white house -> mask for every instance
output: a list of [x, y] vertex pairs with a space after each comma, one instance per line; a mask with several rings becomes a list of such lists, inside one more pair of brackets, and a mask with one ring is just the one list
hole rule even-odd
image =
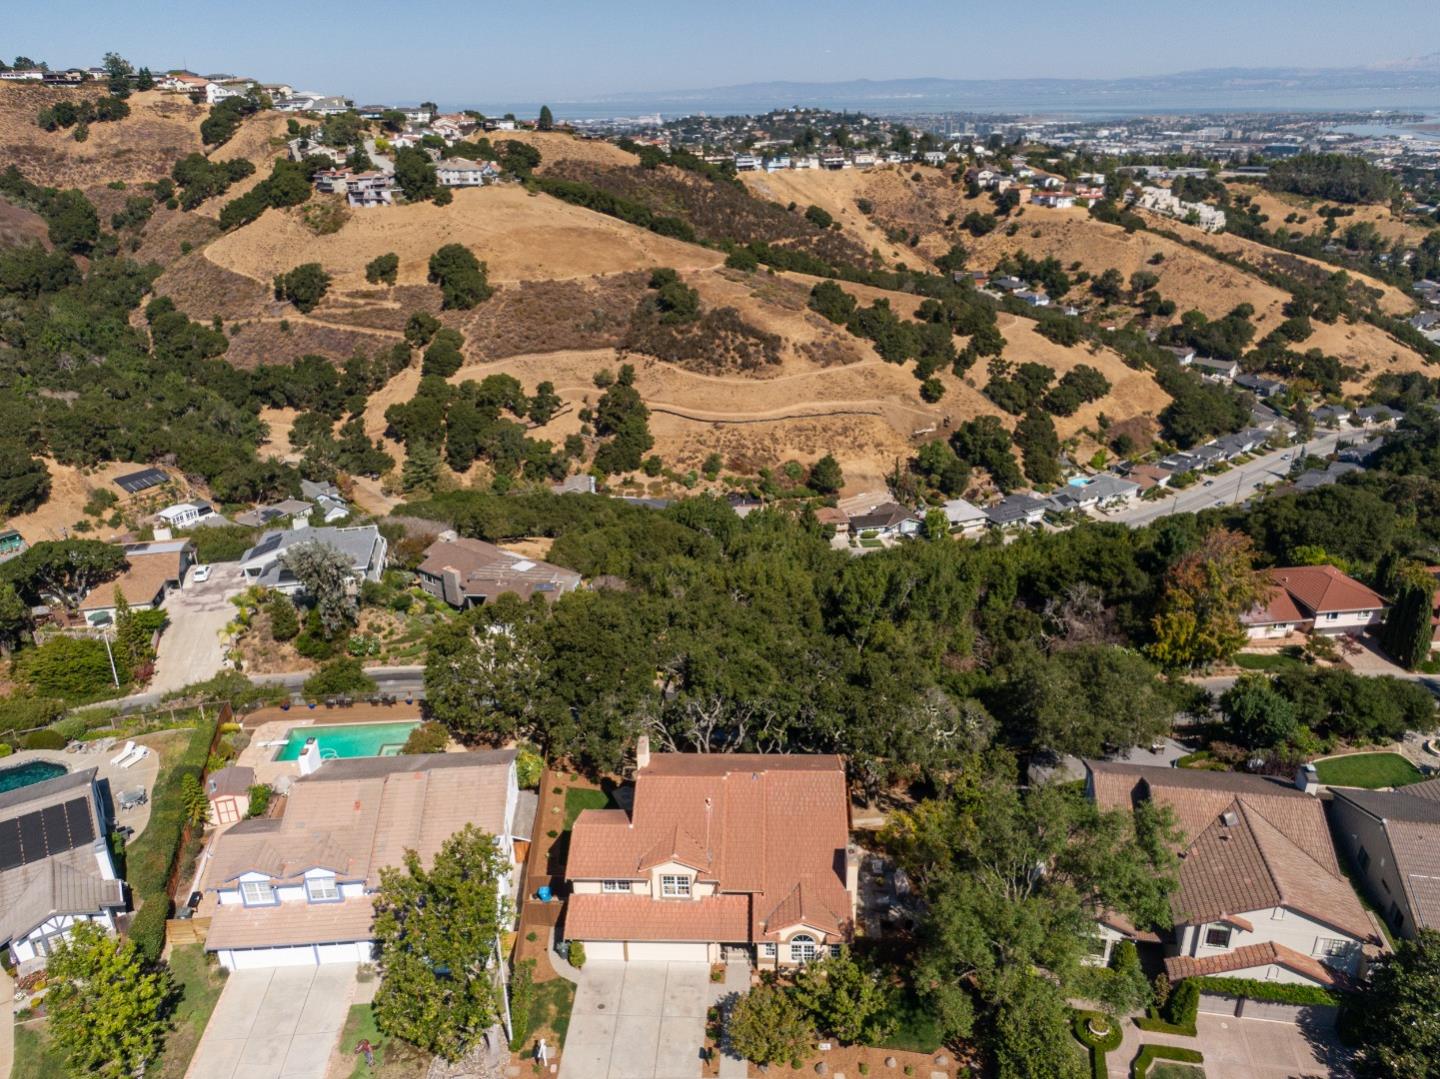
[[192, 527], [198, 524], [205, 518], [215, 515], [215, 511], [209, 503], [201, 501], [192, 501], [170, 505], [157, 512], [156, 516], [167, 526], [178, 530]]
[[1386, 601], [1372, 590], [1330, 565], [1274, 568], [1266, 571], [1271, 587], [1265, 603], [1242, 615], [1241, 621], [1251, 639], [1272, 639], [1296, 632], [1309, 631], [1324, 634], [1355, 634], [1382, 622], [1386, 608]]
[[951, 531], [969, 535], [984, 531], [990, 522], [985, 510], [961, 498], [946, 500], [942, 507]]
[[[515, 771], [515, 749], [481, 752], [320, 760], [315, 752], [316, 770], [293, 782], [281, 817], [240, 820], [215, 839], [204, 879], [201, 911], [212, 919], [204, 947], [228, 970], [372, 961], [374, 904], [382, 868], [403, 866], [406, 850], [414, 850], [428, 867], [446, 840], [469, 824], [493, 836], [509, 867], [514, 867], [516, 834], [522, 801]], [[513, 873], [507, 870], [500, 883], [501, 895], [513, 899]]]
[[302, 545], [315, 544], [331, 547], [339, 552], [351, 568], [351, 587], [358, 588], [363, 580], [379, 580], [386, 564], [387, 542], [374, 525], [344, 528], [319, 527], [265, 532], [255, 546], [247, 550], [240, 559], [240, 568], [248, 585], [261, 585], [289, 594], [301, 591], [301, 583], [285, 565], [285, 552]]
[[436, 164], [436, 180], [443, 187], [481, 187], [485, 182], [485, 170], [482, 163], [463, 159], [446, 159]]
[[1340, 868], [1320, 801], [1290, 785], [1265, 776], [1086, 760], [1087, 793], [1103, 810], [1131, 812], [1141, 800], [1171, 809], [1181, 833], [1178, 889], [1171, 895], [1172, 927], [1166, 947], [1166, 971], [1172, 981], [1197, 974], [1325, 986], [1335, 985], [1341, 976], [1362, 976], [1369, 956], [1384, 946], [1378, 925], [1365, 910]]
[[94, 921], [113, 931], [116, 917], [126, 906], [125, 887], [115, 871], [108, 844], [109, 824], [96, 780], [97, 768], [89, 768], [0, 793], [0, 946], [7, 946], [14, 963], [33, 966], [44, 960], [79, 921]]
[[925, 164], [936, 167], [943, 167], [947, 160], [947, 154], [943, 151], [927, 151], [921, 156]]
[[0, 73], [0, 80], [9, 81], [43, 81], [46, 73], [40, 69], [14, 69]]

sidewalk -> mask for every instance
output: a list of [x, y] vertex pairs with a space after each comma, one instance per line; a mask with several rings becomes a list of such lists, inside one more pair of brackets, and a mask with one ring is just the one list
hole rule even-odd
[[9, 1079], [13, 1068], [14, 1054], [14, 982], [8, 974], [0, 969], [0, 1079]]

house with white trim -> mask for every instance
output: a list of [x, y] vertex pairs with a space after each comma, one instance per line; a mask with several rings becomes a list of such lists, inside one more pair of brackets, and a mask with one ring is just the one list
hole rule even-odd
[[1385, 946], [1378, 924], [1363, 906], [1340, 868], [1320, 800], [1292, 785], [1268, 776], [1086, 760], [1087, 793], [1102, 810], [1132, 812], [1143, 800], [1172, 811], [1180, 832], [1178, 887], [1171, 897], [1173, 926], [1165, 945], [1165, 970], [1172, 981], [1197, 974], [1330, 987], [1363, 974], [1369, 959]]
[[1358, 633], [1382, 622], [1387, 605], [1382, 596], [1332, 566], [1277, 567], [1264, 571], [1269, 580], [1269, 590], [1263, 603], [1240, 617], [1250, 639], [1271, 639], [1297, 632], [1316, 632], [1329, 635]]
[[97, 782], [97, 769], [93, 767], [0, 793], [0, 943], [22, 970], [40, 965], [78, 922], [93, 921], [113, 932], [117, 916], [127, 908], [125, 886], [116, 873], [108, 842], [110, 827]]
[[587, 960], [719, 962], [727, 951], [743, 951], [761, 968], [792, 966], [832, 953], [851, 938], [858, 900], [860, 852], [850, 841], [849, 795], [842, 758], [827, 755], [650, 753], [647, 737], [638, 740], [632, 808], [583, 810], [573, 827], [565, 875], [571, 890], [564, 916], [567, 937], [584, 943]]
[[[197, 915], [211, 918], [204, 947], [228, 970], [372, 961], [374, 904], [382, 869], [403, 867], [406, 851], [414, 850], [428, 869], [446, 840], [470, 824], [490, 835], [513, 868], [517, 830], [529, 837], [530, 821], [522, 821], [521, 804], [533, 815], [533, 799], [521, 799], [515, 772], [515, 749], [480, 752], [322, 760], [314, 750], [313, 771], [293, 782], [281, 816], [239, 820], [215, 839], [203, 883], [204, 896]], [[503, 896], [513, 897], [513, 873], [507, 872], [500, 885]]]

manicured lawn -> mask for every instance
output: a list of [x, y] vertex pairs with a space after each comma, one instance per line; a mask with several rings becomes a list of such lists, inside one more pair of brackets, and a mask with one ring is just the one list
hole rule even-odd
[[15, 1054], [11, 1075], [16, 1079], [70, 1079], [70, 1074], [59, 1054], [51, 1050], [49, 1039], [43, 1024], [34, 1024], [27, 1026], [15, 1025]]
[[1147, 1074], [1150, 1079], [1203, 1079], [1206, 1073], [1202, 1067], [1187, 1064], [1159, 1061], [1152, 1065]]
[[183, 1079], [196, 1049], [225, 984], [224, 971], [215, 963], [207, 962], [202, 944], [173, 947], [169, 960], [171, 972], [182, 994], [172, 1018], [173, 1028], [167, 1037], [160, 1061], [147, 1074], [165, 1079]]
[[1416, 767], [1403, 757], [1394, 753], [1372, 753], [1346, 756], [1318, 762], [1316, 766], [1319, 782], [1329, 785], [1369, 788], [1396, 787], [1420, 781], [1423, 777]]
[[[354, 1066], [350, 1074], [352, 1079], [416, 1079], [426, 1074], [431, 1060], [428, 1055], [412, 1046], [381, 1034], [376, 1026], [372, 1009], [369, 1004], [356, 1004], [350, 1008], [340, 1039], [341, 1050], [347, 1055], [354, 1054]], [[355, 1053], [356, 1046], [367, 1038], [374, 1049], [375, 1066], [367, 1065], [362, 1054]]]
[[1234, 664], [1244, 670], [1257, 671], [1276, 671], [1306, 666], [1302, 661], [1281, 652], [1260, 652], [1256, 653], [1237, 653], [1234, 658]]
[[565, 814], [564, 829], [569, 830], [580, 813], [586, 809], [602, 809], [614, 805], [607, 792], [597, 789], [572, 787], [565, 791]]

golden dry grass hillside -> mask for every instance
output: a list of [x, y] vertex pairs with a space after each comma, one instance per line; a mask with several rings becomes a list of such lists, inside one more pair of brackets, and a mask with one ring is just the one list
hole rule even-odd
[[168, 174], [177, 157], [203, 149], [198, 128], [208, 109], [184, 96], [153, 91], [133, 94], [129, 99], [131, 114], [123, 120], [90, 124], [87, 141], [75, 142], [72, 130], [44, 131], [35, 123], [39, 111], [61, 100], [77, 100], [104, 96], [104, 88], [96, 85], [63, 88], [0, 82], [0, 163], [16, 165], [28, 179], [51, 187], [91, 189], [117, 181], [133, 184], [156, 180]]
[[1423, 240], [1429, 230], [1393, 214], [1387, 205], [1343, 205], [1316, 198], [1281, 192], [1272, 192], [1258, 185], [1226, 184], [1234, 197], [1250, 197], [1268, 218], [1263, 227], [1272, 231], [1283, 228], [1293, 233], [1314, 234], [1323, 233], [1326, 220], [1319, 212], [1323, 209], [1336, 209], [1346, 214], [1335, 219], [1337, 235], [1355, 223], [1370, 223], [1387, 242], [1399, 239], [1413, 245]]

